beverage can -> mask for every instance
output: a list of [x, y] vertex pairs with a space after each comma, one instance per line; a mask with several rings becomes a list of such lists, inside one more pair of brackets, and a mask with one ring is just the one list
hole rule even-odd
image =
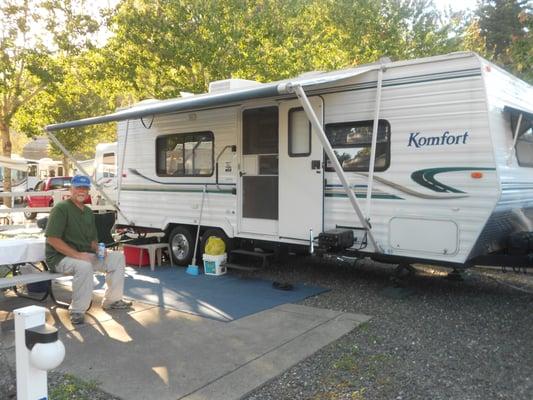
[[97, 257], [100, 259], [104, 259], [105, 255], [105, 244], [103, 243], [98, 243]]

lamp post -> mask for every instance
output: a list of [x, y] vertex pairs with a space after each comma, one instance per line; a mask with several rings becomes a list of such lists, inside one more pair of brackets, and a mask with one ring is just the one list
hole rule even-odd
[[16, 369], [17, 383], [17, 400], [48, 400], [47, 379], [47, 371], [60, 365], [65, 355], [65, 347], [58, 337], [57, 329], [45, 323], [46, 308], [32, 305], [14, 310], [15, 318]]

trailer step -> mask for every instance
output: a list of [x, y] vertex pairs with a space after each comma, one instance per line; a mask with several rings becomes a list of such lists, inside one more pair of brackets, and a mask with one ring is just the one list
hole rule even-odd
[[224, 265], [229, 269], [231, 269], [243, 271], [252, 272], [260, 270], [262, 268], [257, 267], [253, 267], [242, 265], [230, 263], [225, 263]]
[[229, 253], [232, 255], [236, 254], [249, 256], [261, 258], [262, 260], [262, 267], [266, 267], [268, 264], [268, 259], [273, 256], [274, 256], [274, 252], [263, 252], [253, 251], [241, 249], [235, 249], [237, 250], [233, 250]]

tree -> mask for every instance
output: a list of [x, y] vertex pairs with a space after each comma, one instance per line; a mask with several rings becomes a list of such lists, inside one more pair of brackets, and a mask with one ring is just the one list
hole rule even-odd
[[484, 38], [486, 46], [485, 52], [492, 60], [527, 80], [533, 80], [533, 73], [531, 67], [533, 60], [533, 39], [532, 35], [533, 21], [533, 3], [529, 0], [481, 0], [475, 13], [478, 23], [480, 35]]
[[[0, 5], [0, 16], [2, 23], [0, 30], [0, 131], [2, 143], [2, 155], [11, 157], [12, 146], [10, 134], [11, 123], [20, 107], [34, 97], [54, 79], [54, 70], [49, 53], [43, 44], [41, 39], [33, 35], [34, 28], [42, 21], [33, 3], [28, 0], [21, 1], [7, 0]], [[11, 191], [11, 171], [7, 169], [4, 178], [4, 191]], [[10, 202], [6, 197], [3, 202]]]
[[409, 58], [456, 50], [457, 42], [450, 34], [454, 26], [442, 22], [439, 13], [434, 10], [428, 0], [384, 0], [379, 2], [368, 0], [255, 0], [251, 1], [231, 0], [189, 2], [164, 0], [122, 0], [109, 22], [114, 34], [107, 47], [117, 71], [117, 79], [130, 83], [139, 98], [150, 97], [168, 98], [178, 96], [180, 91], [205, 92], [209, 81], [231, 77], [267, 81], [291, 77], [310, 70], [330, 70], [373, 61], [386, 55], [396, 58]]
[[[115, 107], [115, 91], [111, 83], [101, 76], [106, 62], [98, 48], [75, 55], [57, 58], [56, 62], [60, 65], [63, 72], [62, 80], [42, 91], [20, 109], [14, 124], [17, 130], [23, 131], [32, 136], [41, 134], [43, 126], [60, 121], [73, 120], [106, 113], [112, 111]], [[112, 126], [91, 126], [82, 128], [63, 130], [54, 134], [67, 149], [77, 157], [90, 158], [94, 155], [94, 149], [97, 143], [103, 141], [112, 141], [115, 135]], [[68, 171], [68, 159], [55, 145], [51, 144], [52, 153], [63, 158], [64, 168]]]
[[[2, 154], [11, 157], [11, 146], [10, 130], [22, 108], [28, 105], [45, 90], [53, 90], [54, 85], [63, 79], [64, 72], [57, 56], [63, 54], [75, 54], [88, 46], [90, 34], [95, 32], [97, 25], [90, 16], [81, 12], [85, 4], [85, 0], [3, 0], [0, 9], [0, 16], [2, 23], [0, 30], [0, 129], [2, 141]], [[11, 189], [9, 171], [4, 178], [4, 187], [7, 192]]]

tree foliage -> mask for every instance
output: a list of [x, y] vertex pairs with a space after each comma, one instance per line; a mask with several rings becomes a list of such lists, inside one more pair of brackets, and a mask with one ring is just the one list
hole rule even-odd
[[266, 81], [284, 78], [311, 70], [328, 70], [376, 60], [382, 56], [390, 56], [397, 59], [436, 54], [453, 50], [456, 40], [450, 37], [453, 26], [444, 22], [428, 0], [413, 0], [409, 1], [389, 0], [378, 2], [367, 0], [261, 0], [249, 1], [235, 0], [190, 2], [175, 0], [122, 0], [111, 20], [111, 28], [115, 34], [108, 46], [119, 79], [130, 84], [140, 97], [175, 97], [183, 90], [196, 92], [205, 91], [209, 81], [234, 77]]
[[[375, 61], [384, 56], [397, 60], [441, 54], [459, 50], [475, 51], [533, 82], [532, 61], [533, 53], [531, 0], [480, 0], [474, 13], [438, 11], [431, 0], [197, 0], [120, 0], [114, 9], [99, 11], [106, 19], [111, 36], [104, 47], [97, 48], [93, 40], [100, 26], [97, 16], [86, 12], [87, 0], [4, 0], [0, 9], [2, 20], [0, 43], [0, 131], [8, 139], [9, 126], [14, 126], [28, 135], [35, 135], [48, 123], [83, 118], [109, 112], [144, 98], [166, 98], [179, 96], [181, 91], [204, 92], [210, 81], [232, 77], [266, 81], [281, 79], [312, 70], [332, 70]], [[112, 139], [114, 126], [98, 126], [57, 133], [60, 139], [70, 151], [87, 156], [93, 153], [95, 142]], [[10, 140], [3, 139], [4, 154], [10, 153]]]
[[505, 68], [529, 81], [533, 81], [533, 38], [532, 34], [533, 24], [533, 3], [529, 0], [481, 0], [476, 11], [476, 21], [479, 27], [479, 31], [485, 42], [485, 54]]

